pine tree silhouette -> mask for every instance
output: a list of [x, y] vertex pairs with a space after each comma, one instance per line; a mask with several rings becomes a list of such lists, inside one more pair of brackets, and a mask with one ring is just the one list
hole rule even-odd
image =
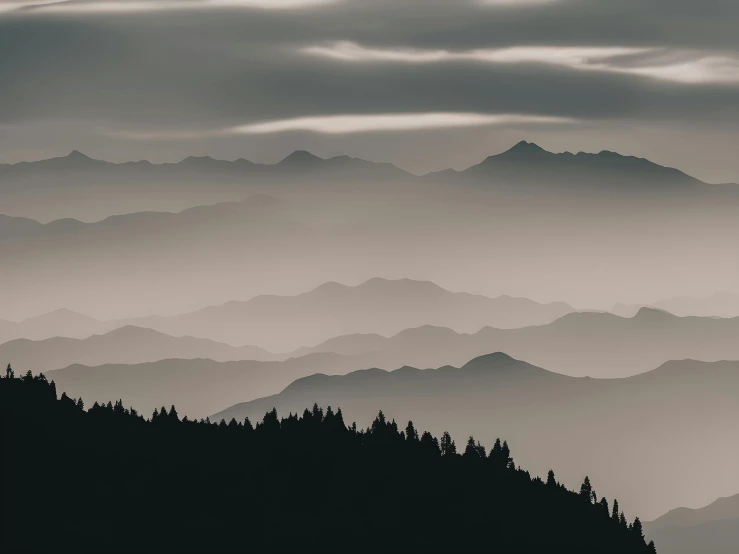
[[[570, 554], [655, 554], [655, 545], [645, 543], [639, 517], [629, 527], [615, 500], [611, 515], [604, 497], [596, 505], [579, 500], [595, 495], [587, 477], [580, 492], [566, 490], [549, 470], [546, 482], [513, 464], [507, 442], [497, 441], [487, 458], [484, 445], [470, 437], [461, 456], [448, 432], [439, 440], [427, 431], [419, 434], [412, 422], [402, 431], [380, 411], [368, 429], [346, 428], [341, 411], [318, 407], [280, 419], [274, 408], [254, 428], [248, 418], [243, 422], [179, 419], [176, 408], [155, 410], [148, 421], [118, 401], [84, 411], [82, 399], [73, 400], [65, 393], [57, 400], [55, 387], [41, 375], [0, 380], [0, 409], [4, 426], [3, 447], [28, 475], [46, 475], [49, 451], [57, 453], [54, 472], [64, 479], [19, 479], [17, 472], [3, 471], [4, 515], [3, 551], [50, 552], [61, 553], [113, 549], [117, 552], [349, 552], [363, 554], [382, 552], [566, 552]], [[378, 527], [368, 532], [367, 514], [383, 514]], [[151, 511], [141, 507], [156, 505], [165, 498], [167, 509]]]

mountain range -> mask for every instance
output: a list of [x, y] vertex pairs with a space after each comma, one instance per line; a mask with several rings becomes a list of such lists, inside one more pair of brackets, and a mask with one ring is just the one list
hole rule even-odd
[[700, 509], [677, 508], [651, 522], [645, 523], [644, 528], [648, 540], [654, 540], [659, 546], [659, 552], [663, 554], [734, 554], [739, 544], [739, 494], [733, 496], [721, 498]]
[[[345, 333], [378, 333], [393, 334], [410, 327], [428, 324], [446, 326], [460, 331], [473, 332], [487, 325], [503, 328], [511, 328], [548, 323], [574, 310], [568, 304], [559, 302], [543, 304], [524, 298], [505, 296], [494, 298], [460, 292], [451, 292], [431, 282], [406, 279], [395, 280], [373, 278], [354, 287], [330, 281], [307, 292], [292, 296], [261, 295], [245, 301], [232, 301], [181, 315], [165, 317], [156, 316], [132, 319], [100, 321], [65, 309], [29, 319], [19, 323], [0, 322], [0, 343], [16, 338], [43, 339], [57, 336], [83, 338], [124, 326], [147, 327], [175, 336], [189, 335], [237, 345], [256, 344], [276, 350], [289, 350], [305, 344], [314, 344]], [[223, 359], [221, 355], [202, 355], [216, 359]]]
[[461, 171], [447, 170], [430, 174], [426, 178], [445, 180], [460, 178], [467, 180], [494, 182], [498, 185], [511, 184], [563, 185], [569, 187], [581, 188], [585, 185], [593, 187], [620, 185], [619, 193], [623, 194], [626, 188], [638, 188], [657, 185], [670, 187], [673, 191], [676, 187], [690, 187], [705, 183], [676, 169], [659, 165], [644, 158], [629, 156], [606, 150], [596, 153], [577, 152], [553, 153], [545, 150], [533, 142], [521, 141], [505, 152], [488, 157], [480, 163]]
[[[528, 143], [488, 160], [470, 173], [481, 177], [414, 177], [401, 180], [385, 176], [385, 167], [344, 159], [322, 160], [301, 152], [278, 164], [283, 180], [250, 179], [230, 170], [220, 171], [221, 162], [193, 158], [179, 164], [106, 164], [77, 156], [45, 165], [37, 180], [31, 163], [0, 172], [0, 204], [7, 217], [0, 217], [0, 277], [4, 290], [0, 295], [3, 317], [18, 320], [59, 305], [103, 319], [127, 319], [143, 313], [174, 314], [266, 293], [289, 294], [329, 281], [358, 283], [377, 275], [416, 278], [441, 282], [455, 290], [478, 290], [494, 297], [504, 291], [520, 296], [567, 300], [580, 305], [613, 304], [617, 294], [605, 299], [600, 291], [616, 291], [622, 297], [686, 294], [700, 281], [704, 289], [736, 291], [739, 187], [703, 184], [645, 161], [611, 154], [573, 155], [543, 153]], [[520, 165], [520, 175], [538, 171], [528, 182], [507, 182], [494, 167]], [[365, 166], [377, 179], [362, 178]], [[249, 163], [222, 162], [230, 167]], [[701, 260], [686, 266], [684, 259]]]
[[[78, 151], [62, 157], [12, 164], [0, 164], [0, 196], [6, 213], [47, 220], [57, 217], [91, 217], [152, 209], [180, 210], [198, 204], [237, 199], [246, 192], [267, 192], [275, 188], [298, 183], [333, 187], [385, 183], [486, 183], [505, 191], [510, 184], [518, 187], [534, 185], [544, 194], [554, 186], [583, 191], [598, 189], [599, 194], [616, 184], [616, 194], [646, 193], [656, 186], [660, 191], [669, 186], [671, 192], [701, 189], [705, 192], [719, 190], [703, 187], [704, 183], [676, 169], [662, 166], [645, 159], [606, 151], [595, 153], [551, 153], [530, 142], [522, 141], [505, 152], [488, 157], [480, 163], [461, 171], [450, 169], [418, 177], [388, 163], [377, 163], [343, 155], [324, 159], [305, 151], [295, 151], [276, 164], [255, 163], [242, 158], [232, 161], [218, 160], [208, 156], [190, 156], [179, 162], [154, 164], [145, 160], [133, 162], [115, 163], [94, 159]], [[44, 206], [34, 203], [31, 195], [41, 193], [46, 197], [80, 201], [78, 206]], [[91, 199], [84, 194], [104, 189], [107, 198]], [[180, 198], [167, 198], [159, 193], [170, 193], [176, 190]], [[201, 188], [204, 182], [208, 183], [208, 189]]]
[[393, 280], [374, 278], [355, 286], [328, 282], [308, 292], [293, 296], [262, 295], [246, 301], [234, 301], [177, 316], [145, 318], [130, 320], [131, 324], [150, 327], [172, 335], [192, 335], [235, 344], [253, 343], [277, 351], [318, 342], [346, 333], [372, 333], [393, 334], [409, 327], [428, 324], [445, 326], [464, 332], [476, 331], [487, 325], [509, 328], [548, 323], [574, 310], [566, 303], [541, 304], [528, 299], [505, 296], [493, 298], [465, 293], [451, 292], [431, 282], [406, 279]]
[[376, 366], [387, 368], [408, 365], [431, 367], [438, 364], [456, 364], [494, 350], [504, 351], [518, 358], [571, 376], [623, 377], [643, 372], [669, 360], [691, 358], [707, 361], [714, 361], [739, 359], [739, 318], [728, 319], [680, 317], [652, 308], [642, 308], [634, 317], [625, 318], [608, 313], [576, 312], [568, 314], [549, 324], [515, 329], [499, 329], [486, 327], [473, 334], [463, 334], [447, 328], [426, 326], [405, 330], [389, 338], [375, 334], [359, 334], [337, 337], [314, 347], [297, 349], [292, 355], [302, 355], [319, 352], [333, 352], [349, 356], [367, 354]]
[[124, 326], [102, 335], [93, 335], [84, 339], [57, 337], [36, 341], [25, 339], [16, 339], [0, 345], [0, 360], [10, 363], [23, 374], [30, 369], [33, 373], [44, 372], [74, 364], [81, 364], [93, 366], [111, 363], [122, 364], [136, 364], [174, 358], [188, 359], [207, 358], [216, 361], [254, 360], [259, 361], [274, 360], [278, 357], [260, 348], [253, 346], [236, 347], [204, 339], [192, 337], [173, 337], [151, 329], [128, 326]]
[[[391, 372], [375, 369], [359, 371], [342, 376], [315, 375], [299, 379], [277, 395], [239, 404], [213, 415], [211, 420], [258, 420], [274, 406], [283, 417], [313, 405], [341, 407], [346, 423], [368, 421], [380, 409], [404, 426], [408, 420], [436, 435], [448, 430], [460, 445], [471, 435], [484, 444], [491, 444], [497, 436], [506, 436], [516, 456], [516, 463], [531, 469], [536, 474], [544, 476], [551, 467], [560, 481], [574, 488], [588, 474], [597, 492], [611, 501], [616, 490], [621, 507], [647, 516], [663, 513], [669, 506], [700, 502], [739, 486], [739, 444], [725, 439], [733, 434], [739, 411], [739, 362], [700, 362], [689, 360], [669, 362], [650, 372], [623, 379], [574, 378], [550, 372], [500, 353], [481, 356], [458, 368], [449, 366], [425, 370], [406, 367]], [[697, 440], [702, 458], [713, 460], [708, 472], [688, 454]]]

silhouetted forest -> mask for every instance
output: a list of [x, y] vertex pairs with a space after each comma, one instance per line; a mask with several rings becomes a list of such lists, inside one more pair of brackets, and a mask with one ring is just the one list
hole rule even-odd
[[9, 367], [0, 384], [3, 443], [3, 552], [482, 552], [654, 553], [655, 546], [645, 543], [638, 517], [630, 525], [616, 503], [599, 497], [586, 476], [579, 491], [568, 491], [550, 471], [545, 481], [517, 467], [506, 442], [497, 441], [489, 451], [472, 437], [458, 446], [446, 432], [440, 439], [416, 430], [411, 422], [401, 427], [380, 412], [367, 430], [345, 422], [340, 410], [314, 408], [282, 419], [274, 409], [256, 423], [180, 419], [174, 406], [160, 409], [147, 418], [119, 402], [88, 406], [63, 394], [58, 399], [54, 384], [41, 375], [16, 378]]

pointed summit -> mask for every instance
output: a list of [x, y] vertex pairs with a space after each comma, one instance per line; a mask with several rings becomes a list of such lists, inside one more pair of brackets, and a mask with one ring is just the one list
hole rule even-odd
[[89, 161], [93, 159], [77, 150], [72, 150], [66, 157], [66, 159], [70, 160], [81, 161]]
[[533, 142], [521, 141], [508, 150], [503, 154], [533, 154], [548, 153], [548, 152]]
[[324, 161], [323, 159], [305, 150], [297, 150], [292, 153], [280, 161], [278, 165], [283, 165], [299, 167], [312, 166]]

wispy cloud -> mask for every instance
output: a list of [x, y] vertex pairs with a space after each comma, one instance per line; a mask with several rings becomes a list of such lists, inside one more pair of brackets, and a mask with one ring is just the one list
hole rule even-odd
[[0, 13], [23, 9], [27, 11], [36, 11], [44, 13], [102, 13], [155, 12], [171, 10], [193, 10], [213, 8], [246, 8], [266, 10], [285, 10], [315, 7], [337, 3], [342, 0], [57, 0], [19, 1], [13, 0], [6, 2], [0, 0]]
[[106, 132], [110, 136], [139, 140], [183, 140], [243, 134], [253, 135], [292, 132], [309, 132], [334, 135], [373, 132], [412, 131], [417, 130], [493, 126], [573, 124], [578, 120], [569, 118], [528, 114], [500, 114], [435, 112], [431, 113], [368, 114], [350, 114], [304, 117], [256, 122], [227, 128], [186, 131], [122, 132]]
[[578, 70], [628, 74], [681, 83], [728, 83], [739, 82], [739, 58], [726, 55], [714, 55], [697, 52], [668, 52], [657, 48], [625, 47], [533, 46], [519, 46], [491, 49], [477, 49], [460, 51], [402, 48], [373, 48], [347, 41], [339, 41], [324, 45], [314, 45], [301, 48], [301, 53], [352, 63], [384, 62], [389, 63], [424, 64], [451, 62], [474, 62], [496, 64], [510, 64], [535, 63], [565, 67]]
[[381, 131], [400, 131], [463, 127], [473, 127], [497, 125], [571, 123], [571, 119], [558, 117], [518, 114], [443, 113], [415, 113], [413, 114], [374, 114], [315, 116], [262, 122], [236, 127], [231, 130], [236, 133], [255, 134], [273, 133], [289, 131], [307, 131], [326, 134], [339, 134]]

